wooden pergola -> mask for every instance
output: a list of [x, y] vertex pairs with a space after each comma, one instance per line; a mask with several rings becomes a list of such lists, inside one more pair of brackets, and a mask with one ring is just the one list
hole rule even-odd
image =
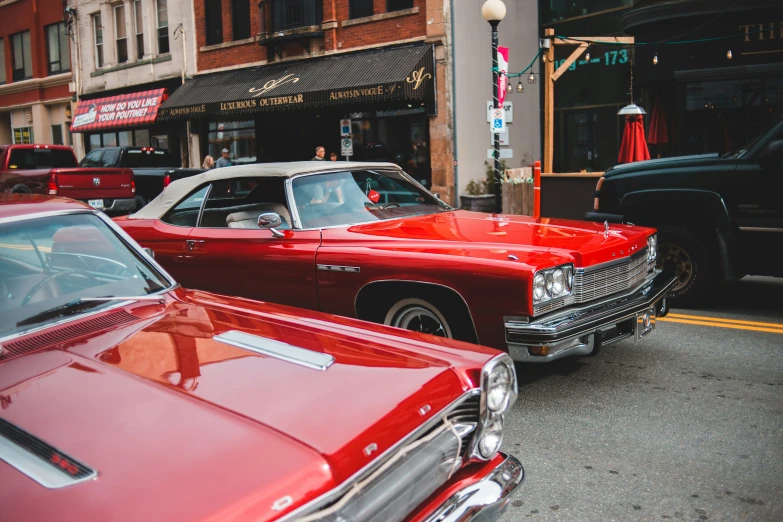
[[[549, 39], [551, 43], [545, 54], [544, 80], [544, 150], [543, 173], [552, 174], [554, 151], [554, 91], [555, 83], [568, 69], [587, 49], [591, 43], [634, 44], [634, 37], [586, 37], [556, 38], [554, 29], [548, 27], [545, 31], [545, 38]], [[555, 45], [576, 45], [577, 47], [565, 61], [555, 71], [554, 67], [555, 55]]]

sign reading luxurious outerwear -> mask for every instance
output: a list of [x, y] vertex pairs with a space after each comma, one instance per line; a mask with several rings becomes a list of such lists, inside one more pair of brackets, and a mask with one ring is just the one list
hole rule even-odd
[[70, 127], [71, 132], [82, 132], [100, 129], [135, 126], [152, 123], [157, 119], [159, 107], [166, 96], [165, 88], [155, 90], [90, 100], [82, 100], [78, 103], [74, 117]]
[[343, 54], [288, 63], [241, 69], [201, 76], [187, 82], [174, 93], [160, 109], [158, 115], [161, 120], [208, 116], [236, 116], [259, 112], [387, 101], [417, 101], [433, 107], [435, 96], [433, 47], [426, 45], [409, 45], [400, 47]]

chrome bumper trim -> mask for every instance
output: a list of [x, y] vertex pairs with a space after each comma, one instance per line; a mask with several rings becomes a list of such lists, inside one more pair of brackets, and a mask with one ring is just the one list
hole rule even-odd
[[456, 492], [423, 521], [426, 522], [488, 522], [498, 520], [505, 511], [510, 497], [523, 481], [524, 477], [524, 471], [520, 462], [514, 457], [510, 455], [504, 455], [506, 459], [487, 476], [478, 482]]
[[634, 289], [602, 299], [550, 313], [526, 323], [519, 322], [509, 318], [505, 321], [506, 341], [509, 352], [515, 360], [530, 361], [532, 357], [540, 361], [555, 360], [566, 356], [584, 353], [588, 348], [581, 343], [561, 352], [556, 349], [553, 357], [533, 356], [521, 357], [521, 352], [528, 353], [527, 346], [552, 346], [578, 337], [593, 336], [598, 331], [612, 327], [630, 319], [635, 319], [636, 315], [654, 307], [658, 318], [665, 316], [669, 311], [664, 297], [676, 283], [676, 278], [659, 270], [655, 270], [643, 283]]
[[[546, 355], [530, 355], [527, 345], [508, 344], [509, 354], [513, 360], [521, 362], [545, 363], [572, 356], [587, 355], [593, 352], [595, 341], [595, 335], [590, 334], [584, 342], [578, 338], [551, 345], [552, 351]], [[564, 345], [561, 347], [557, 344]]]
[[133, 197], [129, 199], [114, 199], [111, 205], [102, 209], [104, 211], [121, 212], [128, 211], [132, 211], [136, 209], [136, 201]]

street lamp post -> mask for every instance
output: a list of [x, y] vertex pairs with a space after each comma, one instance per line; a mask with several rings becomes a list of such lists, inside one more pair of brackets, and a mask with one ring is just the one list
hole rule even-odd
[[[492, 56], [493, 78], [493, 106], [495, 109], [499, 108], [499, 82], [498, 59], [498, 33], [497, 29], [500, 22], [506, 16], [506, 7], [502, 0], [486, 0], [482, 6], [482, 17], [491, 24], [492, 32]], [[494, 133], [494, 183], [495, 205], [495, 213], [502, 213], [501, 185], [500, 160], [500, 137], [498, 133]]]

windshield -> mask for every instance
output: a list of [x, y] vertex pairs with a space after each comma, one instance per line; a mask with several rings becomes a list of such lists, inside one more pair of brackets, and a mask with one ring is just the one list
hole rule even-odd
[[[167, 288], [170, 284], [158, 271], [124, 243], [99, 216], [84, 213], [17, 221], [0, 225], [0, 337], [28, 327], [24, 323], [35, 316], [53, 308], [86, 298], [122, 296], [145, 296]], [[88, 309], [109, 305], [103, 301]]]
[[744, 146], [737, 149], [731, 150], [721, 156], [722, 159], [740, 158], [750, 150], [775, 127], [782, 122], [778, 120], [758, 134], [748, 143]]
[[364, 170], [355, 170], [304, 176], [293, 178], [292, 185], [295, 203], [303, 228], [318, 228], [328, 226], [348, 225], [446, 211], [450, 208], [424, 189], [410, 181], [407, 176], [398, 171]]
[[146, 150], [129, 148], [123, 154], [122, 167], [130, 168], [134, 169], [139, 168], [175, 168], [179, 166], [172, 164], [171, 157], [168, 150], [154, 150], [150, 149]]
[[78, 167], [75, 157], [72, 151], [67, 149], [24, 148], [12, 148], [8, 164], [10, 169], [30, 170], [39, 169], [64, 168], [74, 168]]

